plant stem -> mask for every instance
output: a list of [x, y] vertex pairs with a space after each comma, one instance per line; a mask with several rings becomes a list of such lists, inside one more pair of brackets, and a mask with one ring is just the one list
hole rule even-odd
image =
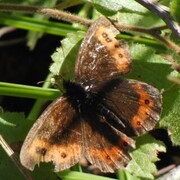
[[26, 180], [33, 180], [33, 179], [30, 172], [22, 166], [17, 155], [15, 153], [11, 148], [9, 145], [2, 136], [0, 133], [0, 144], [6, 153], [10, 158], [19, 170], [23, 176], [24, 176]]
[[180, 38], [180, 27], [178, 25], [172, 18], [167, 7], [161, 5], [161, 7], [159, 4], [151, 2], [150, 0], [135, 0], [139, 3], [148, 9], [152, 12], [159, 16], [167, 25], [172, 31], [176, 36], [178, 38]]
[[[43, 8], [31, 6], [20, 6], [18, 5], [1, 3], [0, 6], [0, 11], [11, 11], [28, 12], [35, 13], [44, 14], [57, 19], [60, 20], [62, 20], [70, 22], [74, 22], [79, 23], [86, 26], [90, 26], [93, 22], [93, 20], [91, 20], [84, 18], [68, 13], [67, 12], [49, 8]], [[169, 49], [170, 49], [180, 55], [180, 47], [170, 40], [165, 37], [164, 37], [157, 33], [157, 29], [149, 28], [144, 28], [133, 26], [128, 25], [124, 25], [116, 24], [117, 28], [121, 31], [132, 31], [144, 33], [149, 35], [153, 37], [163, 44]], [[161, 9], [157, 9], [160, 7], [158, 5], [156, 8], [155, 4], [150, 3], [148, 0], [136, 0], [140, 3], [146, 2], [146, 6], [148, 2], [154, 9], [155, 13], [157, 10], [157, 13], [161, 18], [165, 18], [166, 16], [170, 17], [168, 15], [168, 12], [164, 11], [163, 13], [159, 14], [158, 13]], [[172, 27], [175, 28], [176, 32], [176, 36], [177, 34], [179, 37], [179, 33], [180, 31], [179, 26], [173, 26], [175, 25], [171, 18], [169, 18], [168, 17], [168, 22], [171, 22]]]
[[[42, 110], [42, 107], [46, 101], [46, 100], [41, 99], [37, 99], [32, 108], [31, 109], [31, 110], [27, 117], [28, 120], [34, 120], [32, 121], [36, 120], [39, 115], [41, 110]], [[52, 76], [52, 74], [49, 74], [46, 79], [42, 87], [43, 88], [49, 88], [51, 86], [50, 81], [50, 80]]]

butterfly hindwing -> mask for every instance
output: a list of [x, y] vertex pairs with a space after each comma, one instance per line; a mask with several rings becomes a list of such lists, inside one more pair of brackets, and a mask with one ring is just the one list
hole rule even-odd
[[82, 155], [82, 144], [81, 127], [81, 123], [77, 117], [75, 110], [71, 106], [68, 101], [66, 97], [61, 97], [55, 101], [51, 104], [49, 106], [42, 114], [33, 126], [25, 140], [25, 142], [22, 147], [20, 155], [20, 159], [22, 164], [27, 168], [33, 170], [35, 165], [41, 162], [50, 162], [52, 161], [55, 166], [55, 171], [58, 171], [66, 169], [72, 166], [77, 163], [80, 159]]
[[128, 153], [128, 150], [135, 147], [135, 143], [134, 140], [128, 137], [127, 136], [111, 126], [111, 125], [107, 123], [106, 119], [102, 116], [98, 116], [91, 114], [86, 119], [82, 120], [83, 141], [84, 143], [84, 155], [90, 163], [97, 167], [103, 172], [113, 172], [117, 169], [121, 168], [127, 165], [127, 164], [131, 158]]
[[139, 135], [144, 133], [153, 129], [160, 117], [162, 101], [161, 94], [159, 90], [152, 86], [146, 83], [135, 80], [112, 79], [108, 82], [105, 82], [100, 89], [98, 93], [104, 98], [103, 102], [106, 107], [117, 115], [122, 122], [126, 125], [126, 128], [120, 130], [128, 135]]

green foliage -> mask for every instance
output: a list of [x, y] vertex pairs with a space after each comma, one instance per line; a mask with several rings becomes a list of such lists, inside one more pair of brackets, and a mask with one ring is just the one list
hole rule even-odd
[[170, 5], [170, 10], [171, 14], [175, 20], [179, 23], [180, 23], [180, 10], [179, 12], [180, 6], [180, 0], [171, 0]]
[[54, 76], [55, 77], [51, 79], [52, 84], [55, 84], [53, 85], [58, 87], [57, 88], [61, 89], [62, 85], [62, 77], [66, 79], [73, 79], [74, 77], [75, 59], [77, 58], [77, 54], [80, 44], [81, 41], [84, 35], [84, 33], [82, 32], [78, 32], [74, 33], [71, 33], [67, 34], [67, 38], [66, 38], [61, 41], [61, 47], [57, 48], [56, 50], [51, 57], [52, 57], [53, 63], [50, 67], [50, 71]]
[[180, 122], [179, 124], [180, 113], [179, 109], [180, 105], [180, 90], [179, 85], [176, 85], [169, 87], [169, 89], [165, 90], [163, 94], [164, 96], [164, 108], [165, 110], [163, 111], [162, 118], [160, 122], [160, 126], [168, 129], [168, 132], [172, 141], [174, 145], [180, 145]]
[[134, 12], [142, 13], [148, 11], [145, 8], [133, 0], [125, 0], [127, 1], [121, 0], [86, 0], [88, 1], [94, 4], [94, 5], [99, 7], [98, 11], [100, 8], [101, 10], [101, 14], [102, 12], [105, 16], [107, 14], [104, 14], [104, 9], [106, 13], [107, 10], [108, 11], [116, 13], [117, 11], [124, 10]]
[[[31, 50], [32, 49], [35, 47], [37, 41], [43, 34], [38, 32], [30, 31], [28, 34], [28, 43], [27, 43]], [[49, 1], [44, 1], [40, 2], [39, 6], [46, 7], [52, 7], [56, 4], [57, 0], [53, 0]], [[34, 19], [42, 21], [40, 20], [46, 20], [49, 18], [47, 17], [42, 15], [36, 14], [34, 15]]]
[[74, 171], [61, 171], [63, 172], [59, 172], [58, 175], [59, 177], [65, 180], [85, 180], [89, 179], [98, 180], [116, 180], [113, 178], [103, 177], [87, 173], [85, 173]]
[[[163, 55], [177, 56], [179, 60], [179, 55], [162, 46], [158, 41], [154, 40], [150, 37], [139, 32], [123, 33], [118, 38], [128, 40], [131, 56], [133, 63], [131, 72], [124, 77], [134, 79], [146, 82], [162, 90], [163, 102], [163, 111], [160, 120], [157, 125], [158, 128], [166, 128], [174, 145], [180, 145], [180, 110], [179, 112], [180, 102], [179, 73], [171, 68], [171, 64], [165, 59]], [[34, 32], [29, 32], [29, 39], [33, 47], [38, 39], [38, 33], [47, 33], [62, 36], [66, 36], [61, 42], [61, 47], [58, 47], [52, 56], [53, 62], [50, 67], [50, 71], [54, 76], [53, 82], [55, 82], [57, 87], [61, 88], [61, 84], [59, 79], [74, 79], [74, 67], [81, 41], [85, 33], [76, 29], [72, 25], [48, 21], [48, 17], [37, 18], [37, 16], [27, 17], [25, 13], [23, 15], [19, 14], [5, 14], [1, 13], [0, 18], [1, 25], [10, 25], [19, 28], [29, 30]], [[81, 6], [79, 9], [85, 17], [95, 16], [104, 15], [108, 15], [112, 18], [117, 19], [120, 24], [127, 24], [145, 28], [161, 26], [165, 25], [162, 20], [133, 0], [87, 0], [83, 2], [88, 4], [92, 8], [85, 9], [85, 6]], [[158, 152], [165, 152], [165, 148], [162, 142], [156, 140], [146, 133], [145, 135], [136, 138], [136, 149], [130, 152], [132, 159], [125, 169], [117, 172], [117, 178], [126, 180], [135, 179], [153, 179], [156, 172], [155, 162], [159, 161], [158, 156]], [[25, 136], [32, 125], [33, 121], [28, 120], [32, 118], [25, 119], [24, 114], [20, 113], [10, 113], [0, 113], [0, 132], [4, 138], [10, 145], [24, 140]], [[47, 99], [51, 100], [56, 98], [60, 94], [57, 90], [36, 88], [22, 85], [0, 83], [0, 94], [5, 95], [19, 97], [26, 97], [40, 99]], [[56, 174], [52, 172], [53, 167], [52, 164], [43, 164], [36, 168], [32, 174], [35, 179], [42, 179], [42, 176], [54, 180], [60, 177], [63, 179], [89, 179], [110, 180], [111, 178], [74, 171], [64, 171]], [[0, 179], [24, 179], [20, 172], [3, 150], [0, 148]], [[180, 4], [180, 0], [172, 0], [170, 4], [171, 13], [175, 20], [180, 22], [179, 8]], [[37, 112], [32, 108], [29, 117], [35, 117], [41, 110], [42, 103], [36, 103]], [[177, 81], [167, 78], [173, 74], [177, 74], [174, 77]], [[38, 1], [38, 5], [49, 2]], [[29, 3], [23, 0], [24, 5]], [[172, 35], [169, 31], [163, 32]], [[56, 3], [54, 0], [50, 6]], [[151, 46], [154, 42], [155, 46]]]
[[[7, 112], [9, 113], [0, 113], [0, 130], [1, 134], [6, 141], [11, 145], [16, 142], [17, 143], [23, 140], [28, 131], [28, 130], [30, 127], [25, 120], [24, 114], [22, 113], [14, 113], [16, 112], [11, 113]], [[23, 180], [24, 179], [20, 172], [18, 170], [14, 163], [13, 163], [1, 147], [0, 150], [0, 171], [1, 171], [0, 175], [0, 179], [14, 179], [15, 177], [20, 180], [22, 179]], [[9, 172], [11, 169], [11, 173]]]
[[150, 135], [146, 134], [137, 138], [136, 139], [136, 150], [135, 150], [131, 153], [132, 157], [132, 159], [126, 168], [127, 170], [135, 176], [138, 177], [140, 177], [140, 179], [154, 179], [154, 175], [156, 172], [156, 167], [154, 163], [155, 162], [159, 160], [157, 156], [158, 154], [158, 152], [165, 152], [165, 147], [162, 142], [160, 142], [151, 137]]
[[57, 76], [60, 74], [67, 79], [71, 79], [74, 78], [74, 75], [75, 61], [77, 57], [77, 54], [79, 47], [81, 41], [84, 36], [84, 33], [82, 32], [77, 32], [75, 33], [68, 33], [66, 38], [61, 41], [61, 47], [57, 48], [55, 53], [53, 53], [52, 58], [53, 62], [54, 62], [50, 67], [50, 73], [51, 71], [53, 75]]
[[2, 14], [1, 12], [0, 17], [0, 22], [6, 25], [12, 26], [18, 28], [28, 30], [37, 32], [46, 33], [52, 34], [60, 36], [65, 36], [67, 33], [76, 31], [76, 29], [71, 26], [67, 24], [60, 23], [43, 20], [41, 20], [35, 19], [31, 17], [27, 17], [22, 15], [23, 16], [17, 15], [12, 15]]

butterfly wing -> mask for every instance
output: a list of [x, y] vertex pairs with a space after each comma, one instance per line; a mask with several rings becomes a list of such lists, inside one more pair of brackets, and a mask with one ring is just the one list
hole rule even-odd
[[35, 165], [41, 162], [50, 162], [52, 161], [55, 165], [55, 171], [58, 171], [66, 169], [72, 166], [77, 163], [82, 155], [82, 150], [81, 123], [78, 118], [75, 111], [71, 106], [68, 101], [66, 97], [61, 97], [55, 101], [51, 104], [49, 106], [42, 114], [33, 126], [26, 138], [21, 150], [20, 154], [20, 158], [22, 165], [31, 170], [33, 170]]
[[111, 125], [107, 123], [106, 119], [102, 116], [98, 116], [91, 114], [89, 114], [86, 119], [82, 121], [82, 127], [84, 147], [84, 154], [88, 161], [103, 172], [111, 172], [111, 173], [118, 169], [119, 169], [127, 165], [127, 164], [131, 158], [128, 153], [129, 148], [134, 148], [135, 144], [134, 140], [128, 137], [127, 136], [111, 126]]
[[119, 32], [111, 22], [105, 17], [101, 17], [93, 23], [91, 27], [89, 28], [87, 33], [81, 45], [76, 64], [75, 72], [76, 74], [76, 81], [83, 83], [84, 86], [89, 85], [94, 85], [102, 81], [110, 79], [124, 73], [127, 73], [130, 69], [131, 61], [126, 46], [119, 42], [115, 37]]
[[159, 119], [162, 108], [162, 97], [160, 91], [154, 87], [146, 83], [135, 80], [127, 80], [113, 79], [106, 83], [100, 88], [99, 95], [103, 97], [103, 104], [110, 110], [118, 116], [118, 118], [128, 127], [124, 128], [125, 129], [121, 128], [122, 132], [126, 133], [128, 135], [139, 135], [144, 133], [149, 130], [153, 129]]

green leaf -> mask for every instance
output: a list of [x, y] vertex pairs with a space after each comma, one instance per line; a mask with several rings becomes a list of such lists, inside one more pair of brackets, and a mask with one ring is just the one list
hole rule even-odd
[[[42, 33], [31, 31], [28, 33], [28, 41], [27, 43], [31, 50], [35, 47], [37, 41], [42, 35]], [[52, 0], [50, 1], [41, 1], [41, 4], [38, 6], [46, 7], [50, 7], [48, 8], [55, 6], [57, 0]], [[35, 14], [33, 18], [37, 20], [47, 20], [49, 17], [43, 15]]]
[[[60, 87], [61, 86], [58, 81], [59, 81], [58, 79], [62, 79], [62, 78], [58, 76], [60, 75], [64, 78], [69, 79], [75, 78], [74, 77], [75, 61], [77, 57], [77, 54], [80, 44], [81, 41], [84, 36], [84, 32], [79, 32], [79, 31], [75, 33], [71, 33], [67, 34], [67, 37], [61, 41], [62, 45], [61, 47], [57, 48], [56, 52], [52, 55], [53, 64], [50, 66], [50, 70], [53, 75], [55, 76], [55, 80], [51, 80], [54, 81], [56, 81], [58, 87]], [[56, 78], [57, 76], [57, 79]]]
[[4, 180], [8, 179], [9, 180], [16, 179], [20, 180], [24, 180], [24, 178], [17, 168], [16, 168], [15, 164], [11, 161], [10, 157], [8, 157], [4, 150], [3, 150], [0, 145], [0, 173], [1, 171], [0, 175], [0, 179]]
[[156, 171], [156, 167], [154, 163], [155, 162], [159, 160], [157, 156], [158, 154], [158, 152], [165, 152], [165, 148], [162, 142], [156, 140], [149, 135], [147, 134], [144, 135], [137, 138], [136, 139], [136, 150], [135, 150], [131, 153], [132, 159], [126, 168], [126, 170], [127, 170], [134, 175], [141, 178], [142, 179], [154, 179], [154, 175]]
[[180, 0], [171, 0], [170, 5], [170, 12], [173, 18], [179, 23], [180, 23]]
[[33, 172], [32, 171], [32, 176], [33, 176], [35, 180], [42, 180], [42, 177], [45, 177], [45, 179], [50, 180], [59, 180], [58, 175], [57, 177], [56, 173], [53, 172], [54, 166], [52, 163], [41, 163], [40, 166], [36, 166]]
[[174, 145], [180, 145], [180, 118], [179, 120], [180, 114], [180, 109], [179, 111], [180, 103], [180, 86], [178, 85], [174, 85], [167, 89], [165, 90], [163, 94], [164, 96], [164, 100], [163, 98], [164, 103], [164, 107], [163, 108], [167, 111], [163, 111], [162, 118], [160, 122], [160, 126], [168, 129], [168, 133]]
[[[10, 143], [18, 141], [22, 141], [24, 138], [30, 127], [26, 121], [25, 120], [24, 114], [22, 113], [11, 112], [7, 112], [5, 113], [0, 113], [0, 120], [1, 118], [0, 125], [0, 132], [8, 143]], [[3, 120], [3, 124], [2, 122]]]
[[[8, 144], [12, 145], [18, 143], [23, 140], [30, 126], [26, 123], [25, 118], [23, 113], [14, 113], [8, 112], [6, 113], [0, 113], [0, 120], [1, 118], [0, 125], [0, 132], [3, 137], [7, 142]], [[0, 148], [0, 171], [1, 173], [0, 178], [5, 179], [20, 179], [18, 180], [24, 179], [23, 177], [15, 165], [2, 148]], [[2, 122], [3, 119], [3, 124]]]
[[100, 176], [87, 173], [85, 173], [74, 171], [70, 171], [66, 170], [68, 171], [63, 171], [58, 173], [58, 176], [63, 179], [66, 180], [86, 180], [90, 179], [97, 180], [114, 180], [116, 179]]
[[128, 24], [132, 26], [147, 27], [151, 28], [152, 27], [162, 26], [166, 24], [159, 18], [155, 15], [151, 13], [147, 12], [145, 12], [142, 14], [138, 14], [135, 12], [121, 12], [115, 17], [119, 17], [116, 19], [118, 19], [120, 24]]
[[139, 180], [141, 179], [137, 177], [132, 175], [133, 174], [130, 174], [128, 170], [124, 169], [122, 170], [118, 170], [117, 173], [116, 173], [119, 180]]
[[[142, 6], [138, 3], [133, 0], [125, 0], [127, 1], [121, 0], [88, 0], [88, 1], [93, 3], [93, 4], [97, 6], [97, 5], [103, 9], [101, 10], [106, 10], [114, 12], [116, 12], [120, 10], [125, 9], [129, 11], [134, 11], [142, 13], [142, 12], [146, 12], [147, 10]], [[104, 12], [102, 11], [100, 12], [104, 14]]]
[[146, 82], [160, 89], [167, 89], [173, 84], [167, 80], [166, 76], [172, 71], [170, 65], [162, 56], [158, 55], [154, 49], [141, 44], [130, 43], [130, 51], [132, 62], [132, 70], [127, 76], [127, 77], [135, 79]]

